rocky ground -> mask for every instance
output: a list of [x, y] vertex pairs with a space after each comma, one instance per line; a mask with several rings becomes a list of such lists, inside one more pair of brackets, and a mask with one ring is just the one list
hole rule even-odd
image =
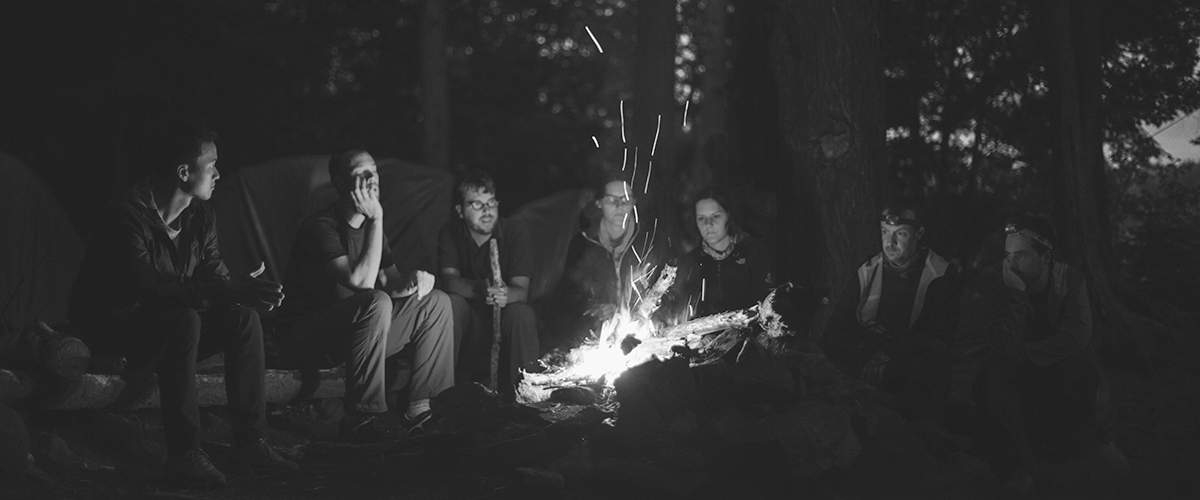
[[[816, 479], [796, 480], [795, 457], [784, 450], [751, 446], [629, 446], [609, 419], [611, 407], [544, 403], [535, 408], [504, 406], [466, 396], [451, 404], [460, 409], [452, 423], [460, 432], [404, 438], [381, 445], [344, 445], [335, 441], [339, 405], [332, 401], [272, 409], [270, 441], [301, 462], [304, 474], [297, 477], [258, 477], [229, 468], [228, 425], [219, 410], [205, 410], [204, 444], [218, 466], [230, 472], [230, 486], [206, 491], [184, 489], [161, 480], [162, 449], [160, 423], [154, 410], [128, 413], [67, 412], [25, 414], [36, 471], [0, 481], [0, 496], [7, 498], [179, 498], [211, 499], [306, 498], [655, 498], [676, 497], [699, 498], [1002, 498], [986, 468], [970, 453], [911, 453], [922, 445], [908, 431], [865, 445], [850, 468], [834, 464]], [[1131, 478], [1123, 483], [1092, 457], [1053, 465], [1053, 477], [1041, 483], [1035, 498], [1188, 498], [1200, 489], [1200, 454], [1196, 424], [1200, 410], [1200, 375], [1194, 367], [1161, 365], [1155, 379], [1123, 372], [1110, 373], [1114, 408], [1110, 437], [1131, 463]], [[797, 415], [818, 407], [801, 404], [782, 414]], [[674, 421], [666, 433], [690, 432]]]

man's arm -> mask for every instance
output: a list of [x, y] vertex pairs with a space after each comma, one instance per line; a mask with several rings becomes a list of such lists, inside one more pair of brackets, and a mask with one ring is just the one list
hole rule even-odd
[[488, 287], [486, 280], [470, 280], [462, 277], [459, 269], [452, 267], [441, 268], [440, 272], [442, 287], [447, 293], [452, 293], [468, 299], [476, 298], [485, 295]]
[[218, 259], [207, 273], [213, 274], [213, 279], [200, 280], [192, 279], [183, 279], [163, 273], [156, 267], [149, 248], [154, 242], [147, 240], [145, 229], [138, 216], [125, 206], [115, 209], [97, 231], [98, 237], [107, 240], [116, 268], [125, 270], [116, 274], [126, 276], [135, 282], [139, 300], [146, 304], [164, 306], [182, 306], [199, 309], [207, 308], [212, 304], [226, 300], [226, 280], [217, 277], [216, 273], [223, 271], [226, 277], [229, 272]]
[[1028, 344], [1026, 348], [1027, 357], [1035, 366], [1046, 367], [1083, 350], [1090, 344], [1092, 336], [1092, 320], [1086, 284], [1081, 281], [1068, 290], [1061, 303], [1062, 312], [1059, 318], [1060, 324], [1055, 332], [1043, 340]]
[[380, 264], [382, 256], [383, 237], [383, 227], [382, 216], [364, 222], [367, 226], [364, 238], [364, 245], [359, 255], [355, 256], [343, 255], [330, 260], [325, 266], [324, 272], [340, 285], [356, 290], [373, 290], [380, 273]]
[[363, 247], [359, 255], [345, 255], [334, 258], [327, 263], [324, 270], [334, 281], [348, 288], [360, 290], [370, 290], [374, 288], [379, 276], [383, 253], [383, 209], [379, 202], [378, 186], [370, 183], [360, 178], [356, 178], [356, 186], [350, 195], [358, 213], [366, 217], [364, 224], [366, 224]]

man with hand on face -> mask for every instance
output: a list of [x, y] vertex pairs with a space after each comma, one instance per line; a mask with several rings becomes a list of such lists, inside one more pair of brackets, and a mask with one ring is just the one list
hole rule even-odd
[[955, 267], [931, 250], [920, 245], [925, 229], [914, 206], [897, 203], [882, 211], [879, 224], [882, 240], [882, 252], [866, 261], [848, 282], [831, 316], [822, 345], [832, 360], [848, 373], [855, 374], [884, 392], [897, 395], [897, 409], [912, 421], [932, 420], [937, 417], [950, 389], [950, 361], [949, 352], [958, 318], [958, 273]]
[[1004, 487], [1028, 493], [1032, 487], [1035, 469], [1033, 443], [1064, 452], [1077, 452], [1094, 443], [1096, 436], [1096, 398], [1100, 373], [1091, 347], [1092, 319], [1086, 283], [1081, 271], [1053, 259], [1056, 233], [1048, 218], [1022, 215], [1005, 227], [1005, 260], [1001, 270], [1003, 286], [990, 296], [984, 324], [985, 358], [974, 386], [1002, 443], [1002, 468], [1012, 471]]
[[284, 279], [291, 295], [279, 314], [276, 330], [281, 357], [289, 362], [308, 366], [346, 362], [345, 416], [340, 424], [340, 434], [345, 441], [380, 441], [391, 434], [376, 417], [387, 411], [385, 361], [411, 344], [413, 360], [409, 406], [401, 418], [409, 431], [420, 430], [431, 415], [429, 400], [453, 384], [453, 332], [450, 300], [443, 292], [433, 289], [435, 278], [431, 273], [417, 269], [404, 273], [397, 269], [384, 233], [384, 210], [380, 203], [378, 170], [374, 159], [364, 150], [348, 150], [331, 156], [328, 173], [340, 199], [304, 220], [295, 238]]
[[[499, 202], [493, 180], [483, 172], [470, 172], [457, 187], [456, 219], [443, 226], [439, 236], [438, 264], [444, 288], [453, 303], [455, 338], [460, 353], [456, 360], [458, 370], [479, 381], [488, 376], [492, 338], [492, 311], [494, 306], [501, 306], [501, 355], [498, 386], [502, 392], [511, 392], [519, 377], [518, 368], [531, 369], [540, 352], [536, 313], [527, 301], [533, 265], [529, 238], [525, 228], [514, 222], [500, 220], [498, 212]], [[502, 283], [493, 283], [489, 248], [491, 239], [497, 242]]]
[[90, 241], [69, 301], [69, 316], [95, 354], [126, 356], [131, 373], [156, 368], [167, 454], [166, 473], [170, 478], [194, 485], [225, 484], [225, 476], [214, 467], [199, 443], [200, 419], [197, 400], [196, 363], [224, 351], [226, 393], [231, 413], [236, 462], [262, 473], [298, 473], [299, 466], [283, 458], [265, 443], [264, 353], [261, 322], [255, 308], [272, 309], [284, 299], [280, 284], [247, 275], [231, 277], [219, 253], [214, 209], [207, 205], [219, 177], [215, 134], [198, 126], [181, 124], [162, 129], [156, 143], [155, 174], [107, 207]]

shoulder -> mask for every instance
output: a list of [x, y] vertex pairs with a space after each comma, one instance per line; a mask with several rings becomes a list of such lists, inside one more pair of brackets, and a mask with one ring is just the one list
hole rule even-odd
[[321, 209], [305, 218], [300, 227], [301, 232], [314, 232], [337, 231], [344, 222], [336, 214], [331, 204], [331, 206]]
[[1062, 294], [1069, 290], [1082, 288], [1086, 287], [1086, 278], [1081, 269], [1055, 260], [1053, 272], [1053, 277], [1055, 286]]
[[500, 230], [501, 238], [517, 243], [525, 243], [528, 239], [529, 232], [525, 223], [519, 220], [509, 218], [505, 218], [500, 221]]

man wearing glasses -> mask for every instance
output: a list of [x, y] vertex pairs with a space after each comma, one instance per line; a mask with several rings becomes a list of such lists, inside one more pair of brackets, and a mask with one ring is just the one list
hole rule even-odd
[[1021, 216], [1005, 227], [1005, 260], [1001, 269], [1003, 286], [988, 296], [982, 335], [984, 360], [975, 387], [1000, 438], [1002, 457], [1001, 467], [1011, 472], [1004, 487], [1026, 492], [1032, 488], [1035, 467], [1033, 451], [1034, 444], [1059, 453], [1077, 452], [1093, 444], [1096, 437], [1096, 398], [1099, 380], [1098, 366], [1091, 348], [1092, 320], [1086, 283], [1081, 271], [1053, 259], [1057, 233], [1048, 218], [1036, 216]]
[[346, 362], [345, 417], [340, 424], [341, 439], [353, 442], [379, 441], [390, 437], [390, 429], [377, 418], [387, 411], [385, 373], [385, 361], [410, 345], [413, 358], [409, 403], [401, 422], [411, 431], [420, 430], [431, 415], [429, 400], [453, 384], [453, 333], [450, 300], [443, 292], [433, 289], [435, 277], [422, 269], [401, 273], [394, 264], [384, 230], [377, 166], [370, 154], [361, 150], [349, 150], [333, 155], [328, 164], [330, 179], [339, 197], [337, 201], [304, 220], [295, 237], [283, 280], [290, 294], [276, 321], [276, 337], [282, 359], [300, 366], [328, 366]]
[[882, 212], [879, 223], [882, 251], [862, 264], [851, 278], [835, 308], [822, 343], [831, 359], [849, 373], [860, 374], [861, 378], [884, 392], [897, 395], [897, 409], [912, 421], [931, 421], [937, 418], [950, 390], [950, 361], [949, 352], [958, 318], [958, 273], [956, 267], [930, 249], [919, 244], [926, 231], [915, 207], [897, 202]]
[[[457, 187], [455, 211], [458, 218], [447, 223], [439, 233], [438, 260], [442, 288], [449, 294], [454, 312], [454, 332], [457, 349], [456, 368], [462, 379], [482, 381], [489, 375], [492, 337], [492, 311], [494, 306], [501, 306], [501, 355], [497, 386], [503, 393], [511, 393], [519, 379], [518, 368], [532, 368], [540, 353], [536, 314], [527, 301], [533, 264], [529, 238], [525, 228], [516, 222], [500, 220], [494, 181], [483, 172], [470, 172]], [[502, 283], [491, 283], [490, 240], [497, 242]]]

